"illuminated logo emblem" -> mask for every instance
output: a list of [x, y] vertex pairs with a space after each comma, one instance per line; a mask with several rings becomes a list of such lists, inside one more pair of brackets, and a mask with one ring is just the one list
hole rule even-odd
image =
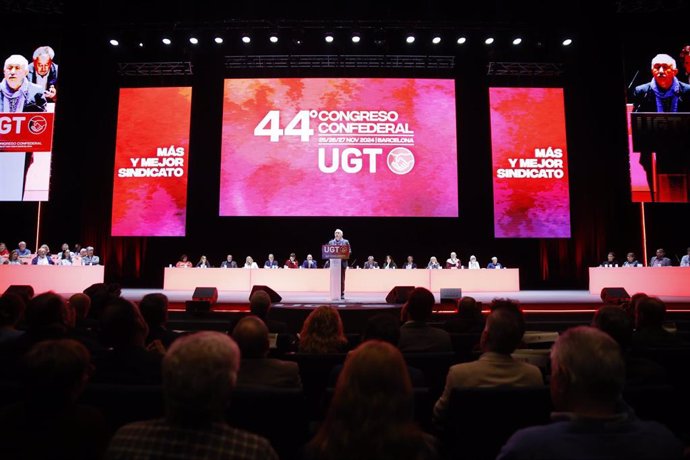
[[28, 121], [29, 132], [36, 135], [43, 133], [47, 128], [48, 123], [46, 119], [42, 116], [34, 116]]
[[397, 147], [390, 151], [387, 157], [387, 164], [389, 168], [394, 174], [403, 175], [408, 173], [413, 169], [415, 162], [414, 156], [409, 149], [402, 147]]

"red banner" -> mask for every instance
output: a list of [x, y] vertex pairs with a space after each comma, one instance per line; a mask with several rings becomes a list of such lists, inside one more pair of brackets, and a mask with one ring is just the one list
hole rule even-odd
[[54, 117], [54, 113], [45, 112], [35, 113], [22, 113], [0, 113], [0, 152], [44, 152], [52, 150], [52, 141]]

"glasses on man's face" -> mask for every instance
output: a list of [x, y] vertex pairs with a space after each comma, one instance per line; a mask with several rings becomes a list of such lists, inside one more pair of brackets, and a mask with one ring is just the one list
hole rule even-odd
[[666, 72], [672, 70], [674, 67], [672, 65], [668, 64], [655, 64], [653, 67], [654, 70], [658, 72], [661, 71]]

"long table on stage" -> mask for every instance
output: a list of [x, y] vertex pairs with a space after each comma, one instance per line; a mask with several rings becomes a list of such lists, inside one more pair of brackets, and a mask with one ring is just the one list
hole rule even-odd
[[603, 287], [623, 287], [631, 295], [641, 292], [654, 296], [690, 296], [690, 267], [590, 267], [589, 272], [589, 290], [591, 294], [600, 294]]
[[[441, 288], [460, 288], [469, 292], [519, 292], [519, 269], [476, 270], [462, 269], [444, 269], [440, 270], [420, 269], [409, 270], [401, 269], [392, 270], [376, 269], [371, 270], [359, 269], [348, 269], [346, 275], [346, 292], [386, 292], [397, 286], [408, 286], [425, 287], [434, 292], [439, 292]], [[220, 291], [250, 291], [253, 285], [266, 285], [278, 292], [302, 292], [329, 293], [329, 271], [325, 269], [266, 269], [182, 268], [168, 267], [164, 273], [164, 290], [193, 290], [197, 287], [215, 287]]]
[[31, 285], [36, 294], [48, 291], [67, 294], [80, 292], [95, 283], [102, 283], [104, 279], [104, 266], [71, 266], [49, 265], [30, 265], [0, 265], [0, 293], [4, 292], [10, 285]]

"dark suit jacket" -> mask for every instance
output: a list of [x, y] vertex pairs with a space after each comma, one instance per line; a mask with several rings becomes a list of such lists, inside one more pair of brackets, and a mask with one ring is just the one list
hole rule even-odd
[[444, 330], [430, 326], [423, 322], [409, 321], [402, 325], [400, 331], [399, 348], [401, 352], [405, 353], [428, 352], [449, 352], [453, 351], [450, 335]]
[[[657, 112], [656, 98], [651, 86], [651, 82], [640, 85], [635, 88], [632, 95], [632, 99], [634, 106], [633, 110], [636, 112]], [[690, 112], [690, 85], [679, 81], [680, 86], [679, 91], [678, 112]]]
[[260, 358], [256, 359], [242, 359], [238, 375], [237, 384], [238, 387], [268, 387], [291, 388], [302, 388], [298, 364], [294, 362], [285, 361], [269, 358]]

